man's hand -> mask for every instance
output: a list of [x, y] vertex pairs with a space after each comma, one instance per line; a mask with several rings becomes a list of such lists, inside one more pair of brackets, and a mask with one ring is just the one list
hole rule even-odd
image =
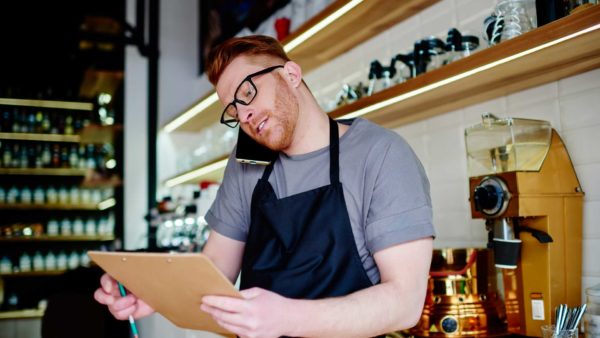
[[131, 293], [124, 297], [123, 298], [120, 294], [117, 282], [107, 274], [104, 274], [100, 280], [101, 287], [96, 290], [93, 297], [100, 303], [108, 306], [108, 309], [115, 318], [121, 320], [126, 320], [131, 315], [136, 319], [144, 317], [154, 313], [155, 310]]
[[206, 296], [202, 298], [202, 302], [201, 309], [210, 314], [219, 325], [243, 338], [260, 338], [279, 337], [289, 332], [290, 327], [286, 320], [289, 317], [290, 305], [291, 300], [283, 297], [275, 293], [259, 288], [253, 288], [241, 291], [243, 299], [219, 296]]

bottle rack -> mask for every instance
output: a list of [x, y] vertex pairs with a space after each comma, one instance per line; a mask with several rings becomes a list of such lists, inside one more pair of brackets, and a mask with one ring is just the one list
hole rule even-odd
[[[94, 104], [86, 102], [75, 102], [0, 98], [0, 211], [3, 216], [0, 222], [0, 284], [3, 288], [4, 302], [0, 307], [0, 319], [15, 318], [34, 318], [43, 316], [43, 310], [37, 309], [39, 300], [43, 298], [44, 288], [52, 284], [53, 280], [69, 270], [89, 265], [86, 250], [112, 250], [119, 245], [123, 230], [116, 220], [116, 213], [121, 212], [120, 171], [116, 163], [121, 125], [101, 125], [94, 123]], [[19, 299], [17, 304], [9, 304], [9, 299]]]

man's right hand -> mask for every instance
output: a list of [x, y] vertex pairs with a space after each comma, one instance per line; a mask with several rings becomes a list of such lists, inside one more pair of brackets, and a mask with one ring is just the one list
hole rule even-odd
[[124, 297], [120, 295], [119, 289], [116, 281], [107, 274], [104, 274], [100, 280], [101, 287], [96, 290], [93, 297], [100, 303], [106, 305], [111, 313], [117, 320], [126, 320], [131, 314], [135, 320], [144, 317], [145, 317], [155, 312], [152, 308], [143, 301], [132, 294], [129, 294]]

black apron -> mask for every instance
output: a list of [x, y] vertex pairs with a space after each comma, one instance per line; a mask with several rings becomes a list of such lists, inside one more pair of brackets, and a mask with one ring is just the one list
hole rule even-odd
[[[330, 119], [330, 185], [283, 198], [279, 200], [268, 180], [276, 160], [266, 167], [253, 192], [251, 203], [251, 221], [242, 262], [241, 289], [260, 287], [290, 298], [303, 299], [318, 299], [328, 297], [342, 296], [372, 286], [360, 259], [352, 231], [341, 184], [339, 180], [339, 140], [337, 123]], [[306, 180], [312, 179], [307, 175]]]

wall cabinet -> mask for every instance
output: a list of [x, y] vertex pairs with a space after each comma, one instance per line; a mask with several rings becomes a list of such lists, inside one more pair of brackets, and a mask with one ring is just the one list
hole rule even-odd
[[86, 250], [111, 250], [119, 247], [123, 235], [122, 214], [121, 167], [116, 160], [121, 157], [120, 126], [110, 125], [101, 126], [94, 123], [92, 104], [82, 102], [80, 106], [54, 106], [52, 101], [0, 99], [0, 112], [2, 119], [0, 126], [0, 222], [0, 318], [27, 318], [44, 315], [37, 305], [49, 295], [56, 277], [65, 272], [89, 264]]

